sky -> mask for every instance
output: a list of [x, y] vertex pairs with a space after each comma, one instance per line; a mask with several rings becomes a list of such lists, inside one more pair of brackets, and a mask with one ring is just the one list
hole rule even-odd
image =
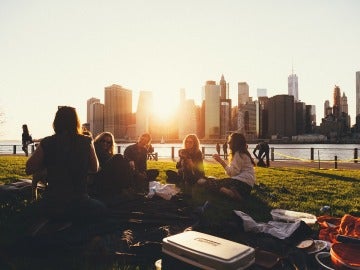
[[140, 91], [152, 91], [154, 96], [154, 110], [167, 114], [178, 105], [179, 89], [185, 88], [187, 98], [194, 99], [196, 104], [200, 104], [201, 90], [207, 80], [213, 80], [219, 83], [222, 73], [230, 87], [230, 97], [237, 106], [237, 82], [248, 82], [251, 95], [256, 100], [256, 88], [266, 88], [269, 97], [279, 94], [287, 94], [287, 80], [292, 71], [299, 77], [299, 99], [307, 104], [316, 106], [317, 124], [321, 122], [324, 101], [329, 99], [331, 107], [334, 86], [338, 85], [347, 96], [352, 125], [355, 123], [355, 73], [360, 70], [360, 0], [304, 0], [300, 1], [284, 0], [226, 0], [222, 1], [204, 0], [104, 0], [1, 0], [0, 8], [0, 140], [12, 139], [21, 140], [22, 124], [28, 124], [30, 132], [35, 139], [53, 134], [52, 124], [58, 104], [76, 107], [82, 122], [86, 122], [86, 101], [93, 96], [104, 102], [104, 87], [117, 84], [133, 91], [133, 110], [136, 110], [137, 99]]

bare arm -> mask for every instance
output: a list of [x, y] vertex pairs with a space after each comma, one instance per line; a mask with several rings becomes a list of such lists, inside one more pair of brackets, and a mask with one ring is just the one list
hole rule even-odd
[[41, 143], [36, 149], [35, 151], [26, 162], [26, 166], [25, 171], [27, 175], [29, 175], [33, 174], [38, 171], [42, 169], [43, 167], [44, 152], [42, 148]]
[[213, 158], [219, 163], [221, 164], [223, 168], [226, 168], [227, 166], [226, 162], [222, 159], [221, 159], [220, 155], [216, 154], [213, 154]]
[[89, 172], [92, 173], [96, 173], [98, 171], [99, 167], [99, 162], [96, 154], [95, 149], [93, 142], [92, 141], [90, 146], [89, 163]]

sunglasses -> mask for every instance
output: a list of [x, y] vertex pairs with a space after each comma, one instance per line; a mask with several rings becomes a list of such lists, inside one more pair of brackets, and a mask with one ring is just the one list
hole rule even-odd
[[109, 145], [112, 145], [112, 141], [110, 140], [102, 140], [99, 142], [104, 143], [105, 143]]

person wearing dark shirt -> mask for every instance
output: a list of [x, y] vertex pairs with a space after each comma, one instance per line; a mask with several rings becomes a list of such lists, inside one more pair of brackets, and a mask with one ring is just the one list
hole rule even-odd
[[28, 127], [25, 123], [22, 127], [23, 130], [22, 135], [22, 149], [24, 152], [27, 157], [28, 155], [28, 145], [32, 143], [33, 142], [32, 137], [29, 133]]
[[42, 139], [39, 145], [26, 163], [26, 174], [33, 174], [41, 170], [46, 169], [47, 175], [47, 186], [41, 198], [36, 205], [37, 213], [43, 217], [50, 220], [67, 220], [71, 222], [78, 221], [82, 221], [98, 220], [105, 216], [107, 210], [104, 204], [97, 200], [90, 198], [87, 191], [87, 176], [89, 172], [97, 172], [99, 165], [92, 140], [89, 136], [82, 135], [79, 118], [74, 108], [66, 106], [61, 106], [57, 111], [54, 119], [53, 126], [55, 134]]
[[226, 140], [223, 145], [224, 159], [227, 160], [228, 156], [228, 144]]
[[135, 185], [139, 191], [143, 191], [147, 190], [149, 181], [154, 181], [159, 174], [159, 171], [155, 169], [147, 170], [147, 158], [148, 148], [151, 142], [151, 135], [148, 133], [144, 133], [139, 137], [138, 141], [134, 144], [130, 145], [125, 149], [124, 154], [125, 159], [128, 161], [130, 166], [133, 171], [133, 180]]
[[183, 187], [190, 186], [197, 182], [200, 178], [204, 178], [205, 176], [203, 161], [203, 155], [200, 149], [200, 143], [198, 137], [194, 134], [188, 134], [183, 141], [183, 148], [179, 150], [179, 160], [176, 164], [177, 172], [171, 170], [167, 170], [166, 172], [168, 179], [166, 180], [170, 183], [174, 183], [178, 184]]
[[131, 188], [132, 176], [131, 169], [126, 159], [120, 154], [115, 154], [115, 142], [113, 134], [110, 132], [103, 132], [96, 136], [94, 141], [95, 149], [99, 162], [100, 168], [97, 173], [89, 176], [89, 185], [91, 192], [95, 197], [108, 204], [109, 203], [115, 202], [120, 198], [123, 191]]
[[[263, 142], [258, 143], [254, 149], [253, 152], [254, 155], [258, 160], [257, 166], [265, 167], [269, 167], [270, 166], [269, 151], [269, 146], [267, 142], [263, 141]], [[264, 162], [264, 158], [266, 158], [266, 163]], [[255, 153], [258, 151], [258, 154]]]

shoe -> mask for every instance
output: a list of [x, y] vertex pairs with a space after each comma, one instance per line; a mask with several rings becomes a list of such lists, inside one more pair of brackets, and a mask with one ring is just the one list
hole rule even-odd
[[231, 198], [232, 199], [239, 201], [242, 201], [242, 197], [241, 196], [235, 189], [231, 189], [223, 187], [221, 189], [220, 187], [220, 192], [225, 195]]

